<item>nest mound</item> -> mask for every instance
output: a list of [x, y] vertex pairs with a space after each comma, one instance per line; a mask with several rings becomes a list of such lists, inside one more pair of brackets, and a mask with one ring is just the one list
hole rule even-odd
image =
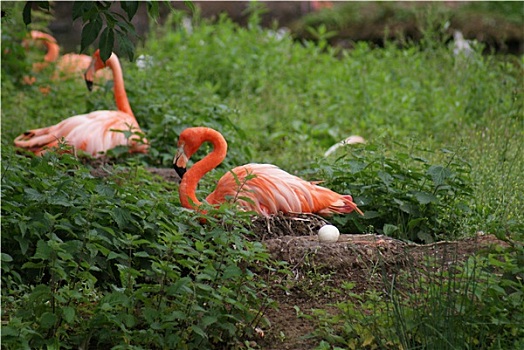
[[408, 259], [406, 252], [409, 245], [405, 242], [381, 235], [367, 234], [341, 234], [337, 242], [327, 243], [318, 241], [318, 232], [321, 227], [331, 223], [324, 218], [313, 214], [307, 214], [289, 215], [280, 214], [267, 217], [254, 217], [251, 228], [258, 240], [262, 241], [274, 259], [287, 262], [297, 270], [307, 269], [313, 266], [317, 269], [324, 269], [341, 272], [348, 272], [358, 268], [367, 270], [378, 264], [395, 266], [404, 264]]
[[285, 215], [281, 213], [267, 217], [256, 217], [253, 219], [251, 228], [256, 236], [262, 241], [289, 236], [299, 237], [304, 236], [316, 236], [320, 228], [325, 225], [330, 223], [322, 217], [312, 214], [303, 214]]

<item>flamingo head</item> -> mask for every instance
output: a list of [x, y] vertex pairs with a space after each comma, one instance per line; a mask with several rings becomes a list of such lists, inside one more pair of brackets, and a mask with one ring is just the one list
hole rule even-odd
[[179, 138], [177, 151], [173, 160], [173, 167], [181, 179], [186, 172], [187, 165], [188, 161], [191, 156], [196, 150], [192, 145], [193, 144], [192, 139], [187, 137], [185, 131], [190, 129], [186, 129], [180, 134]]
[[84, 76], [88, 90], [90, 91], [92, 90], [94, 78], [97, 71], [106, 67], [108, 62], [104, 62], [100, 57], [100, 51], [98, 48], [93, 55], [92, 58], [91, 62], [84, 74]]
[[176, 154], [173, 161], [173, 166], [176, 172], [179, 176], [182, 179], [187, 170], [186, 168], [188, 159], [183, 152], [179, 149]]
[[181, 178], [185, 174], [188, 161], [191, 157], [200, 147], [205, 142], [210, 142], [215, 150], [206, 156], [218, 160], [218, 164], [225, 158], [227, 151], [227, 144], [223, 136], [216, 130], [206, 127], [192, 127], [184, 130], [180, 133], [177, 152], [173, 161], [173, 165], [175, 170]]
[[182, 178], [186, 171], [188, 161], [191, 157], [199, 148], [201, 144], [208, 140], [205, 131], [208, 128], [198, 127], [194, 127], [192, 128], [188, 128], [184, 130], [180, 133], [178, 142], [177, 147], [177, 152], [174, 158], [173, 163], [174, 168], [178, 175]]

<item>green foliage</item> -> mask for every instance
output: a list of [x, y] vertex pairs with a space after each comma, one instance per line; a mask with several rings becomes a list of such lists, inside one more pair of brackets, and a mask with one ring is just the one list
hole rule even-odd
[[28, 74], [31, 68], [31, 65], [26, 58], [27, 54], [21, 44], [26, 35], [25, 28], [20, 15], [23, 9], [20, 3], [14, 2], [2, 3], [2, 11], [5, 12], [1, 19], [3, 29], [1, 34], [2, 42], [1, 58], [2, 62], [1, 68], [2, 70], [2, 87], [6, 84], [20, 85], [23, 76]]
[[[138, 9], [139, 2], [123, 1], [119, 2], [121, 9], [126, 13], [127, 18], [116, 12], [110, 9], [112, 2], [96, 1], [92, 2], [82, 1], [74, 3], [72, 16], [73, 20], [81, 18], [84, 24], [82, 31], [81, 44], [80, 52], [84, 52], [98, 37], [99, 39], [100, 56], [104, 61], [108, 59], [112, 53], [115, 40], [119, 43], [119, 47], [122, 53], [128, 56], [129, 60], [133, 60], [134, 54], [134, 46], [130, 38], [137, 36], [131, 21]], [[104, 22], [107, 26], [102, 30]]]
[[[81, 37], [81, 46], [80, 51], [84, 52], [98, 37], [99, 41], [100, 55], [103, 61], [108, 59], [114, 50], [116, 41], [118, 44], [118, 51], [127, 56], [131, 62], [134, 57], [135, 46], [131, 38], [136, 38], [137, 36], [134, 26], [131, 21], [136, 14], [139, 6], [139, 2], [133, 1], [122, 1], [118, 2], [120, 8], [126, 15], [125, 17], [113, 7], [111, 1], [78, 1], [73, 3], [72, 16], [72, 20], [82, 19], [83, 27]], [[41, 10], [50, 11], [49, 1], [38, 1], [40, 2], [27, 1], [23, 7], [22, 16], [24, 24], [28, 25], [32, 23], [32, 7], [34, 2]], [[149, 15], [156, 17], [159, 15], [159, 2], [153, 1], [147, 1], [147, 8]], [[189, 8], [194, 8], [188, 0], [186, 3]], [[163, 2], [169, 7], [169, 2]], [[106, 27], [102, 30], [104, 23]]]
[[136, 347], [193, 349], [228, 344], [238, 337], [249, 334], [260, 320], [259, 310], [269, 301], [263, 298], [265, 287], [252, 270], [268, 264], [268, 256], [260, 243], [248, 241], [248, 218], [230, 210], [210, 211], [206, 227], [196, 223], [194, 214], [176, 205], [173, 194], [140, 167], [129, 170], [114, 169], [114, 175], [103, 183], [95, 179], [79, 161], [67, 154], [59, 156], [51, 152], [40, 158], [23, 158], [4, 151], [2, 166], [2, 248], [2, 276], [4, 315], [9, 317], [9, 324], [3, 327], [2, 342], [6, 349], [37, 348], [48, 346], [109, 348], [123, 344]]
[[335, 315], [322, 310], [312, 310], [311, 314], [300, 313], [302, 317], [310, 319], [316, 323], [316, 330], [310, 335], [320, 341], [316, 349], [329, 349], [338, 347], [352, 349], [519, 349], [524, 343], [524, 332], [522, 328], [522, 306], [524, 302], [524, 286], [522, 282], [524, 271], [522, 263], [523, 249], [521, 243], [512, 247], [472, 257], [463, 263], [455, 262], [451, 265], [430, 259], [425, 267], [428, 273], [412, 266], [407, 272], [391, 279], [385, 277], [385, 295], [370, 290], [363, 295], [351, 292], [354, 284], [345, 285], [348, 300], [334, 305], [338, 311]]
[[321, 174], [321, 178], [330, 178], [328, 186], [340, 193], [350, 193], [354, 200], [365, 213], [363, 218], [357, 215], [337, 217], [338, 227], [346, 227], [347, 232], [368, 232], [370, 226], [375, 227], [374, 231], [389, 236], [406, 240], [429, 243], [448, 238], [459, 237], [464, 233], [463, 220], [471, 213], [468, 204], [472, 191], [470, 175], [471, 166], [456, 154], [448, 150], [442, 150], [443, 164], [431, 164], [428, 158], [436, 158], [431, 150], [420, 149], [414, 143], [408, 146], [400, 144], [389, 146], [389, 150], [372, 145], [361, 148], [355, 148], [334, 161], [333, 165], [311, 170], [312, 173]]
[[508, 1], [488, 1], [484, 2], [472, 2], [465, 5], [463, 17], [475, 13], [488, 14], [493, 17], [497, 17], [504, 18], [504, 20], [512, 22], [520, 26], [524, 25], [524, 9], [522, 4], [518, 2]]

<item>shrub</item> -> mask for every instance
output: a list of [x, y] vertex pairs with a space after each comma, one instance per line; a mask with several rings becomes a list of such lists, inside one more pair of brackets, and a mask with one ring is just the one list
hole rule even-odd
[[364, 217], [354, 214], [333, 219], [349, 233], [369, 232], [371, 226], [374, 232], [405, 240], [428, 243], [448, 238], [461, 236], [464, 218], [469, 214], [468, 199], [472, 192], [469, 164], [463, 160], [455, 153], [448, 150], [442, 150], [444, 164], [431, 164], [427, 155], [436, 158], [432, 151], [421, 149], [413, 144], [409, 146], [397, 143], [394, 153], [378, 145], [370, 145], [363, 147], [351, 147], [349, 152], [335, 159], [331, 165], [312, 169], [312, 173], [320, 174], [320, 178], [330, 179], [327, 185], [338, 192], [351, 194], [354, 200], [365, 213]]
[[105, 182], [97, 181], [73, 156], [48, 153], [42, 158], [25, 158], [4, 152], [2, 178], [2, 271], [4, 316], [9, 320], [2, 330], [2, 343], [7, 349], [51, 347], [117, 348], [123, 344], [133, 347], [192, 349], [229, 344], [238, 338], [248, 335], [260, 320], [259, 311], [268, 300], [263, 298], [265, 286], [252, 271], [254, 267], [268, 265], [268, 255], [260, 243], [246, 240], [249, 235], [247, 217], [221, 208], [219, 221], [211, 215], [206, 226], [199, 225], [194, 213], [180, 208], [174, 195], [139, 166], [134, 169], [113, 168], [113, 175]]

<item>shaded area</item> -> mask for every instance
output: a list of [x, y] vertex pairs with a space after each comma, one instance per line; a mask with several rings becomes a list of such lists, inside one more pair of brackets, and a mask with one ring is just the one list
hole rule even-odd
[[[349, 48], [357, 41], [368, 41], [382, 46], [385, 39], [401, 42], [408, 41], [420, 41], [423, 36], [421, 28], [432, 28], [450, 40], [455, 30], [462, 31], [466, 40], [476, 40], [485, 44], [487, 51], [491, 50], [502, 53], [519, 54], [524, 53], [524, 4], [520, 2], [481, 3], [453, 2], [332, 2], [332, 8], [326, 7], [317, 11], [310, 1], [262, 1], [267, 10], [260, 13], [261, 24], [266, 27], [273, 27], [277, 22], [280, 27], [288, 27], [295, 38], [317, 40], [319, 36], [310, 30], [324, 24], [329, 33], [328, 41], [331, 45]], [[48, 27], [66, 52], [75, 51], [79, 47], [82, 24], [81, 20], [72, 21], [71, 14], [73, 2], [66, 1], [53, 3], [54, 19]], [[216, 20], [220, 14], [225, 13], [234, 21], [245, 25], [250, 14], [248, 1], [194, 1], [202, 17]], [[145, 2], [142, 3], [132, 21], [140, 40], [146, 39], [150, 23]], [[166, 6], [160, 5], [158, 23], [163, 23], [170, 11]], [[191, 13], [184, 2], [172, 2], [173, 8]], [[113, 5], [113, 9], [120, 11], [119, 6]]]

